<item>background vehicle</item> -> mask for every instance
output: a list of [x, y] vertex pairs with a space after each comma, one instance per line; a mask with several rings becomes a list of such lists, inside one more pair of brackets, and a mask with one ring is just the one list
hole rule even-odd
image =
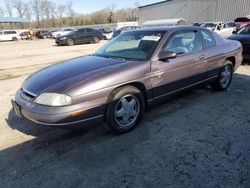
[[49, 38], [50, 34], [49, 31], [45, 30], [39, 30], [35, 32], [35, 37], [39, 39], [42, 39]]
[[109, 27], [107, 27], [98, 29], [103, 35], [105, 40], [107, 40], [112, 39], [113, 33], [113, 29]]
[[250, 16], [247, 16], [243, 17], [239, 17], [234, 20], [236, 27], [236, 31], [238, 31], [243, 27], [246, 25], [250, 24]]
[[81, 28], [83, 29], [79, 29], [73, 30], [69, 33], [65, 35], [63, 35], [57, 38], [56, 39], [55, 41], [57, 45], [65, 45], [72, 46], [72, 45], [85, 43], [92, 42], [96, 43], [103, 39], [104, 37], [102, 33], [101, 32], [91, 28]]
[[235, 30], [235, 28], [233, 27], [228, 27], [228, 24], [226, 24], [223, 22], [203, 22], [201, 25], [201, 27], [203, 27], [213, 31], [217, 33], [225, 38], [227, 38], [232, 35]]
[[29, 36], [28, 31], [24, 31], [20, 33], [20, 36], [22, 40], [28, 40], [29, 38]]
[[244, 61], [249, 61], [250, 59], [250, 24], [248, 25], [247, 25], [240, 30], [236, 35], [232, 35], [232, 36], [228, 38], [232, 40], [236, 40], [240, 42], [241, 42], [241, 43], [243, 47], [243, 53]]
[[181, 25], [185, 25], [187, 24], [187, 20], [183, 18], [179, 18], [175, 19], [166, 19], [154, 20], [150, 20], [146, 21], [142, 24], [143, 28], [150, 27], [168, 26]]
[[53, 39], [54, 37], [54, 39], [63, 35], [66, 35], [72, 32], [72, 31], [76, 31], [76, 29], [74, 28], [64, 28], [62, 29], [61, 29], [57, 31], [52, 32], [51, 35]]
[[125, 26], [121, 28], [114, 31], [113, 34], [112, 38], [116, 37], [118, 34], [119, 36], [119, 34], [124, 32], [133, 30], [141, 28], [138, 26]]
[[0, 41], [17, 41], [21, 39], [21, 38], [18, 32], [14, 30], [4, 30], [0, 31]]
[[[190, 26], [184, 27], [163, 27], [142, 29], [123, 33], [106, 44], [92, 55], [77, 58], [53, 65], [35, 73], [26, 79], [23, 84], [21, 89], [17, 91], [13, 106], [17, 114], [25, 117], [35, 122], [47, 125], [60, 126], [68, 126], [72, 127], [72, 124], [80, 123], [84, 125], [98, 123], [105, 121], [107, 126], [116, 133], [124, 133], [133, 129], [138, 125], [144, 114], [146, 107], [157, 103], [168, 97], [178, 93], [187, 89], [191, 89], [197, 86], [205, 84], [211, 84], [211, 87], [217, 90], [224, 90], [228, 88], [231, 82], [233, 73], [241, 64], [242, 56], [241, 52], [242, 48], [240, 42], [224, 39], [215, 33], [203, 28]], [[73, 33], [81, 33], [84, 29], [79, 31]]]

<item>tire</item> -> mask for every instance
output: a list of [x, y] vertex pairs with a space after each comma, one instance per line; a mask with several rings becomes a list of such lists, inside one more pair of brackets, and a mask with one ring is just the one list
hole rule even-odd
[[100, 39], [98, 36], [95, 36], [93, 39], [94, 44], [95, 43], [99, 43]]
[[126, 133], [134, 129], [140, 122], [142, 118], [145, 111], [145, 102], [144, 97], [140, 90], [133, 86], [124, 86], [113, 91], [113, 92], [110, 98], [110, 101], [107, 107], [105, 115], [105, 121], [106, 127], [110, 129], [115, 133], [121, 134]]
[[14, 38], [13, 36], [12, 41], [18, 41], [18, 40], [15, 36]]
[[68, 39], [67, 40], [67, 45], [69, 46], [73, 46], [74, 44], [74, 40], [70, 38]]
[[230, 85], [232, 80], [233, 72], [233, 67], [232, 62], [227, 60], [227, 65], [224, 66], [220, 71], [217, 79], [212, 83], [211, 82], [211, 87], [215, 90], [222, 91], [228, 89], [228, 88]]

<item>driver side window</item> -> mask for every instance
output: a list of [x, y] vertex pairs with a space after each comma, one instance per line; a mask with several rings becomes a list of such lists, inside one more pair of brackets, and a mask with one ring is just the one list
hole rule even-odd
[[202, 47], [200, 39], [198, 33], [193, 31], [188, 32], [178, 33], [171, 37], [166, 46], [164, 49], [164, 51], [174, 52], [179, 55], [182, 54], [186, 54], [199, 51], [202, 50]]

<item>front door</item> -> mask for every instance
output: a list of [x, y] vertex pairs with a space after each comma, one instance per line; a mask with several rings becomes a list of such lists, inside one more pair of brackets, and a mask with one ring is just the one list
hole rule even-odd
[[206, 59], [201, 40], [200, 34], [198, 30], [186, 30], [188, 31], [176, 32], [170, 35], [165, 43], [162, 48], [163, 51], [168, 51], [175, 52], [178, 57], [164, 61], [159, 60], [152, 62], [151, 69], [152, 75], [151, 80], [153, 91], [154, 98], [160, 98], [171, 94], [196, 84], [206, 79], [207, 64]]

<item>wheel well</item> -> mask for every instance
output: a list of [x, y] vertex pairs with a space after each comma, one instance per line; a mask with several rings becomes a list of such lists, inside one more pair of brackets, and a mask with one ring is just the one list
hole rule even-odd
[[107, 98], [107, 102], [110, 102], [112, 100], [113, 92], [117, 89], [121, 87], [128, 86], [130, 85], [135, 87], [141, 91], [144, 97], [146, 109], [147, 107], [147, 96], [146, 89], [143, 83], [139, 82], [131, 82], [133, 83], [128, 83], [120, 86], [112, 90], [112, 91], [109, 95], [108, 100]]
[[235, 62], [236, 64], [235, 60], [236, 61], [234, 56], [230, 57], [229, 57], [225, 60], [228, 60], [232, 62], [233, 66], [234, 69], [235, 66]]

